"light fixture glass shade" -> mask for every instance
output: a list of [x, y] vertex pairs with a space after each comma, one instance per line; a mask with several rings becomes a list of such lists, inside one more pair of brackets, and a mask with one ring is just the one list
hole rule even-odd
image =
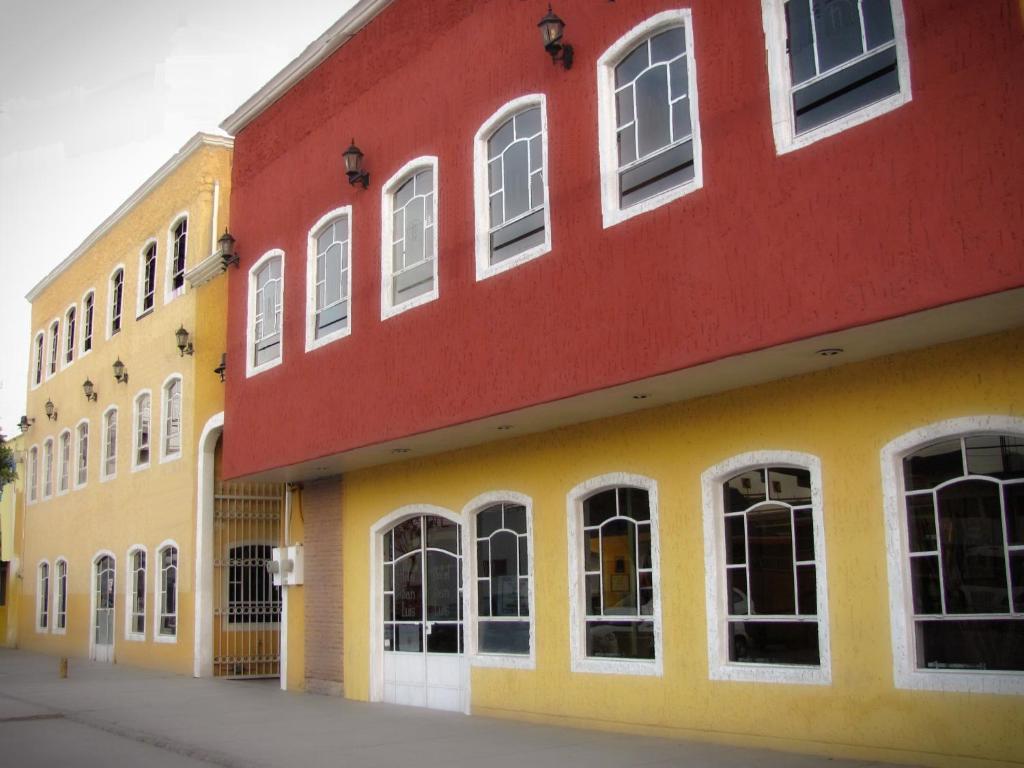
[[123, 362], [118, 358], [113, 364], [113, 371], [115, 379], [119, 382], [123, 379], [125, 372], [125, 366]]
[[183, 353], [189, 342], [189, 332], [182, 326], [175, 332], [177, 348]]
[[86, 397], [90, 400], [93, 398], [94, 390], [94, 385], [90, 379], [86, 379], [83, 384], [83, 389]]
[[558, 46], [562, 38], [565, 25], [561, 18], [554, 14], [549, 4], [548, 12], [541, 20], [538, 25], [541, 31], [544, 47], [549, 50]]
[[354, 138], [350, 145], [343, 154], [346, 174], [350, 177], [359, 176], [362, 172], [363, 153], [354, 143]]
[[55, 406], [52, 400], [48, 399], [45, 404], [45, 412], [48, 418], [52, 419], [54, 415], [55, 410]]
[[225, 228], [224, 234], [222, 234], [218, 240], [218, 246], [222, 256], [230, 257], [234, 255], [234, 247], [235, 239]]

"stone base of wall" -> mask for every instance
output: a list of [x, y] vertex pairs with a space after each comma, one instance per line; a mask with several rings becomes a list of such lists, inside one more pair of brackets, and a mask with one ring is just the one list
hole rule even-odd
[[306, 676], [305, 683], [307, 693], [331, 696], [336, 696], [340, 697], [344, 696], [344, 686], [342, 682], [328, 680], [314, 679]]
[[342, 483], [340, 476], [304, 484], [302, 495], [302, 511], [304, 523], [305, 593], [305, 685], [308, 692], [343, 696], [343, 659], [341, 499]]

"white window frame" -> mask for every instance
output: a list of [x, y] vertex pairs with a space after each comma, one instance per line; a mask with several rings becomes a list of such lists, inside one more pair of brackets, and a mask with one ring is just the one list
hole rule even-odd
[[[184, 387], [182, 374], [175, 372], [166, 377], [161, 388], [161, 420], [160, 443], [160, 464], [180, 459], [183, 455], [184, 439], [183, 419], [184, 415]], [[167, 452], [167, 441], [169, 433], [170, 406], [169, 389], [176, 380], [179, 386], [178, 419], [178, 438], [179, 446], [177, 451]]]
[[[67, 631], [67, 612], [69, 571], [67, 557], [59, 556], [54, 560], [52, 577], [53, 587], [52, 593], [51, 632], [55, 635], [65, 635]], [[60, 573], [60, 567], [63, 563], [64, 569], [64, 575], [62, 580]], [[61, 610], [61, 596], [64, 601], [64, 611]]]
[[[381, 209], [382, 220], [381, 235], [381, 317], [382, 321], [406, 311], [433, 301], [439, 298], [439, 210], [439, 187], [438, 158], [434, 156], [420, 156], [406, 163], [382, 186]], [[402, 185], [418, 172], [428, 169], [432, 171], [434, 187], [433, 194], [434, 199], [433, 244], [433, 289], [398, 304], [393, 304], [393, 282], [392, 255], [394, 195]]]
[[[637, 216], [651, 211], [698, 190], [703, 187], [702, 153], [697, 82], [697, 73], [692, 14], [690, 9], [675, 9], [659, 13], [639, 23], [609, 47], [597, 60], [597, 74], [599, 153], [601, 179], [602, 221], [605, 229]], [[659, 193], [625, 208], [620, 203], [618, 146], [616, 125], [615, 68], [627, 54], [644, 40], [664, 30], [676, 26], [683, 26], [685, 31], [688, 78], [688, 98], [690, 102], [694, 171], [694, 178], [679, 186]]]
[[[120, 426], [117, 406], [109, 406], [103, 413], [101, 421], [101, 428], [102, 432], [100, 446], [101, 444], [100, 465], [100, 481], [105, 482], [116, 478], [118, 461], [117, 452], [119, 447], [118, 432]], [[114, 430], [114, 472], [107, 474], [107, 461], [109, 446], [109, 416], [112, 412], [115, 416], [116, 420]]]
[[48, 437], [43, 441], [42, 476], [42, 492], [41, 496], [44, 501], [54, 496], [55, 486], [55, 441], [53, 437]]
[[[77, 303], [72, 303], [65, 310], [62, 323], [63, 327], [62, 334], [61, 350], [59, 355], [60, 361], [60, 369], [62, 370], [71, 366], [77, 358], [77, 341], [75, 337], [78, 331], [78, 312]], [[74, 328], [72, 329], [69, 317], [73, 311], [75, 314]], [[71, 352], [72, 358], [68, 361], [67, 356], [68, 352]]]
[[116, 334], [113, 332], [114, 310], [114, 299], [113, 280], [119, 269], [122, 273], [122, 284], [119, 333], [124, 330], [125, 324], [125, 298], [124, 285], [126, 273], [124, 264], [122, 263], [115, 266], [111, 271], [107, 280], [107, 317], [105, 327], [106, 334], [105, 337], [108, 341]]
[[[481, 125], [474, 138], [474, 156], [473, 160], [474, 180], [476, 281], [480, 281], [501, 273], [548, 253], [552, 248], [551, 218], [550, 211], [548, 133], [546, 98], [545, 94], [535, 93], [522, 96], [505, 103]], [[539, 107], [541, 116], [541, 140], [545, 238], [544, 242], [495, 264], [491, 265], [490, 230], [490, 209], [488, 143], [494, 132], [513, 116], [534, 107]]]
[[28, 488], [27, 501], [28, 504], [34, 504], [38, 502], [39, 498], [39, 469], [40, 453], [38, 443], [30, 447], [28, 455], [28, 475], [27, 484]]
[[[56, 443], [57, 451], [55, 493], [59, 496], [68, 494], [72, 487], [71, 467], [73, 454], [72, 433], [68, 427], [59, 433]], [[68, 452], [65, 458], [63, 444], [65, 436], [67, 438]]]
[[1024, 695], [1024, 673], [1003, 671], [924, 670], [916, 668], [913, 599], [910, 577], [908, 537], [904, 497], [903, 458], [932, 442], [964, 435], [1009, 434], [1024, 436], [1024, 419], [1000, 415], [978, 415], [939, 421], [910, 431], [892, 440], [883, 447], [880, 454], [887, 556], [894, 684], [901, 689], [990, 694]]
[[[150, 560], [146, 547], [141, 544], [134, 544], [127, 550], [126, 565], [125, 616], [125, 639], [129, 641], [144, 641], [146, 636], [145, 629], [147, 607], [147, 591], [149, 583], [149, 572]], [[136, 553], [140, 553], [146, 558], [143, 569], [144, 581], [142, 596], [143, 608], [142, 614], [144, 631], [140, 633], [133, 630], [134, 607], [134, 601], [137, 596], [133, 560]]]
[[[531, 497], [515, 491], [491, 491], [475, 497], [462, 508], [461, 517], [466, 527], [464, 550], [467, 554], [464, 565], [466, 583], [463, 588], [469, 593], [468, 602], [470, 612], [463, 614], [469, 618], [464, 624], [466, 643], [465, 647], [471, 666], [489, 668], [536, 669], [536, 620], [534, 564], [533, 517], [533, 501]], [[530, 654], [494, 654], [479, 651], [477, 625], [480, 620], [477, 593], [477, 565], [476, 546], [477, 532], [476, 521], [478, 512], [499, 503], [518, 504], [526, 509], [527, 565], [527, 577], [529, 585], [529, 630]]]
[[[171, 539], [166, 539], [156, 549], [156, 560], [154, 564], [154, 571], [157, 577], [154, 581], [154, 594], [155, 598], [154, 611], [153, 640], [159, 643], [178, 643], [178, 622], [183, 614], [180, 610], [179, 599], [180, 594], [179, 583], [182, 570], [181, 550], [177, 542]], [[174, 634], [161, 633], [161, 620], [165, 616], [163, 612], [164, 582], [164, 568], [162, 564], [163, 554], [169, 548], [174, 548], [176, 555], [175, 568], [174, 597], [175, 613], [166, 615], [175, 617], [175, 630]]]
[[46, 333], [45, 329], [39, 329], [33, 338], [33, 345], [32, 352], [34, 360], [34, 365], [30, 372], [30, 389], [35, 390], [45, 381]]
[[[50, 592], [52, 577], [49, 560], [41, 559], [36, 566], [36, 591], [34, 624], [36, 633], [49, 633], [51, 629], [52, 602]], [[43, 574], [44, 566], [46, 570], [45, 578]], [[45, 613], [43, 604], [45, 599]]]
[[[73, 490], [78, 490], [86, 486], [88, 482], [88, 471], [89, 467], [88, 454], [90, 438], [90, 422], [88, 418], [83, 418], [76, 424], [74, 432], [74, 470], [72, 480], [72, 486]], [[81, 450], [81, 429], [84, 424], [85, 429], [86, 445], [85, 480], [80, 481], [79, 477]]]
[[[159, 260], [158, 255], [158, 243], [156, 238], [150, 237], [143, 245], [139, 255], [139, 266], [137, 284], [136, 320], [153, 313], [156, 309], [157, 293], [157, 273]], [[146, 255], [151, 246], [154, 250], [154, 280], [152, 306], [148, 309], [144, 309], [145, 287]]]
[[[265, 253], [250, 267], [248, 275], [247, 321], [246, 330], [246, 377], [248, 378], [280, 365], [283, 361], [285, 348], [285, 323], [286, 319], [285, 304], [285, 252], [280, 249], [271, 249]], [[280, 292], [280, 331], [279, 354], [275, 358], [259, 365], [255, 364], [254, 360], [256, 313], [256, 275], [268, 261], [279, 257], [281, 265]]]
[[[353, 251], [353, 227], [352, 205], [347, 205], [335, 209], [325, 214], [310, 228], [307, 238], [307, 261], [306, 322], [305, 351], [309, 352], [351, 334], [353, 297], [352, 291]], [[348, 248], [349, 266], [346, 272], [345, 282], [348, 305], [348, 316], [345, 325], [319, 338], [316, 337], [317, 319], [316, 301], [317, 297], [317, 280], [318, 236], [325, 228], [336, 220], [345, 217], [348, 222]]]
[[[613, 472], [588, 479], [571, 489], [566, 496], [568, 541], [569, 585], [569, 628], [571, 671], [575, 673], [590, 673], [662, 677], [664, 664], [662, 612], [660, 593], [660, 575], [659, 496], [657, 482], [649, 477], [623, 472]], [[651, 660], [637, 659], [619, 659], [586, 657], [585, 621], [586, 617], [583, 560], [583, 504], [586, 499], [602, 491], [621, 487], [631, 487], [647, 491], [650, 511], [653, 602], [652, 620], [654, 627], [655, 658]]]
[[[701, 476], [703, 517], [704, 557], [709, 679], [716, 680], [796, 684], [831, 685], [831, 665], [825, 545], [821, 467], [821, 460], [814, 455], [792, 451], [763, 450], [736, 455], [704, 471]], [[790, 467], [809, 471], [811, 482], [812, 529], [815, 551], [819, 666], [730, 662], [728, 648], [728, 625], [726, 570], [722, 484], [744, 470], [759, 468], [766, 465]]]
[[[167, 244], [165, 260], [166, 261], [165, 276], [164, 306], [179, 296], [185, 294], [187, 287], [187, 282], [184, 278], [184, 274], [187, 270], [187, 254], [191, 232], [188, 211], [181, 211], [173, 217], [167, 232]], [[184, 263], [182, 285], [176, 289], [172, 288], [173, 281], [175, 254], [175, 243], [174, 230], [183, 219], [186, 224], [185, 243], [185, 259]]]
[[62, 369], [60, 364], [62, 344], [61, 321], [59, 317], [55, 317], [47, 325], [46, 331], [47, 347], [47, 354], [45, 362], [45, 380], [48, 380], [57, 374]]
[[[153, 407], [152, 391], [148, 389], [143, 389], [137, 392], [133, 400], [132, 415], [132, 472], [147, 469], [151, 464], [154, 450]], [[139, 422], [140, 412], [140, 400], [144, 397], [149, 397], [149, 459], [144, 462], [138, 462], [138, 452], [141, 446], [139, 440], [140, 426]]]
[[[81, 329], [78, 334], [79, 340], [79, 348], [78, 355], [79, 359], [92, 352], [95, 347], [96, 336], [95, 331], [96, 307], [96, 292], [94, 286], [83, 293], [81, 301], [81, 309], [79, 321]], [[87, 300], [91, 294], [92, 300], [92, 315], [91, 319], [87, 324], [86, 319], [88, 314], [87, 309]], [[85, 349], [85, 345], [87, 338], [90, 344], [89, 349]], [[85, 333], [88, 327], [89, 333]]]
[[791, 98], [792, 90], [789, 57], [786, 49], [788, 36], [785, 15], [785, 0], [762, 0], [763, 26], [766, 40], [770, 98], [773, 130], [777, 154], [792, 152], [866, 122], [898, 108], [912, 100], [910, 71], [905, 20], [901, 0], [890, 0], [891, 7], [900, 91], [881, 101], [865, 106], [849, 114], [796, 136]]

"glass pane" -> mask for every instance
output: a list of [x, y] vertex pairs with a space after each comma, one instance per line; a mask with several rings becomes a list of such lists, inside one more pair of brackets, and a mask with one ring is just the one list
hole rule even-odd
[[685, 33], [683, 27], [675, 27], [653, 37], [650, 42], [651, 58], [651, 63], [666, 62], [682, 54], [685, 50]]
[[917, 623], [918, 651], [916, 660], [920, 668], [1024, 671], [1024, 620], [987, 620], [939, 621], [922, 620]]
[[796, 506], [811, 503], [810, 474], [808, 470], [791, 468], [776, 468], [768, 469], [769, 489], [769, 499], [780, 501]]
[[477, 538], [483, 538], [488, 537], [497, 530], [502, 527], [502, 505], [498, 504], [487, 508], [478, 513], [477, 518]]
[[529, 210], [530, 206], [529, 194], [529, 167], [528, 144], [522, 141], [518, 141], [508, 148], [504, 156], [504, 180], [505, 210], [507, 218], [513, 218], [522, 214]]
[[738, 515], [725, 518], [725, 537], [726, 563], [730, 565], [737, 564], [742, 564], [746, 562], [746, 541], [743, 516]]
[[1013, 611], [1024, 612], [1024, 552], [1020, 551], [1010, 553], [1010, 566], [1012, 590], [1014, 605]]
[[517, 139], [524, 138], [528, 138], [540, 132], [541, 126], [541, 115], [539, 107], [535, 107], [522, 112], [515, 116], [515, 134]]
[[395, 629], [394, 625], [384, 625], [384, 649], [389, 651], [394, 649], [395, 635]]
[[861, 26], [858, 0], [813, 0], [814, 25], [816, 33], [820, 70], [824, 72], [857, 56], [863, 52], [861, 37]]
[[524, 576], [528, 575], [528, 568], [529, 564], [528, 555], [528, 548], [526, 536], [519, 536], [518, 539], [519, 565], [519, 575]]
[[395, 563], [395, 616], [397, 620], [418, 621], [422, 619], [422, 578], [421, 555], [417, 553]]
[[492, 616], [518, 616], [518, 566], [517, 562], [518, 550], [518, 539], [513, 533], [503, 532], [494, 535], [491, 539], [491, 572], [490, 576]]
[[415, 193], [418, 195], [429, 195], [433, 190], [433, 171], [429, 169], [418, 172], [414, 178], [415, 184]]
[[751, 600], [751, 613], [765, 615], [782, 615], [795, 613], [795, 598], [793, 584], [793, 558], [789, 510], [780, 508], [764, 508], [747, 514], [750, 588]]
[[526, 512], [525, 507], [518, 505], [506, 505], [504, 508], [504, 527], [517, 533], [522, 534], [526, 534]]
[[392, 565], [384, 565], [384, 591], [393, 591], [393, 580]]
[[433, 516], [425, 517], [426, 531], [426, 547], [442, 549], [457, 554], [459, 550], [459, 541], [460, 529], [458, 524], [444, 518]]
[[422, 625], [417, 623], [415, 624], [395, 624], [396, 644], [396, 650], [404, 652], [422, 652], [423, 648], [422, 641]]
[[426, 575], [426, 608], [428, 621], [459, 620], [459, 581], [458, 558], [445, 552], [431, 550], [426, 553], [427, 570]]
[[421, 538], [420, 517], [415, 517], [401, 523], [393, 529], [394, 551], [395, 558], [416, 550], [421, 547]]
[[616, 514], [616, 489], [611, 489], [596, 494], [586, 499], [583, 504], [584, 524], [587, 527], [599, 525]]
[[653, 623], [649, 621], [626, 622], [596, 621], [587, 620], [586, 625], [587, 657], [603, 657], [649, 659], [654, 659], [654, 638]]
[[636, 149], [636, 130], [634, 125], [617, 132], [619, 163], [619, 168], [637, 160]]
[[729, 623], [729, 652], [731, 661], [773, 664], [819, 665], [818, 627], [816, 622], [772, 622], [738, 621]]
[[749, 604], [747, 590], [746, 568], [731, 568], [726, 570], [728, 586], [728, 614], [733, 615], [745, 615], [749, 613]]
[[865, 27], [865, 34], [868, 50], [893, 40], [894, 34], [890, 0], [862, 0], [862, 10]]
[[484, 653], [515, 654], [529, 654], [529, 622], [500, 622], [480, 621], [478, 625], [478, 634], [479, 650]]
[[935, 551], [937, 547], [933, 501], [932, 495], [907, 496], [909, 547], [911, 552]]
[[404, 207], [412, 198], [414, 189], [413, 182], [411, 178], [402, 185], [395, 194], [394, 203], [394, 208], [397, 209]]
[[623, 516], [630, 517], [638, 521], [646, 521], [650, 520], [650, 513], [648, 493], [644, 489], [630, 488], [619, 488], [619, 514]]
[[790, 65], [792, 80], [794, 86], [816, 75], [809, 0], [790, 0], [786, 5], [786, 15], [788, 28]]
[[811, 509], [798, 509], [793, 511], [796, 558], [799, 561], [812, 561], [815, 556]]
[[817, 615], [816, 594], [816, 569], [814, 565], [803, 565], [797, 567], [798, 613], [802, 615]]
[[688, 137], [692, 134], [692, 127], [690, 117], [690, 105], [689, 100], [684, 99], [674, 103], [671, 108], [672, 116], [672, 138], [674, 142]]
[[477, 584], [478, 586], [478, 612], [480, 616], [490, 616], [490, 602], [489, 579], [480, 579]]
[[745, 472], [730, 479], [724, 485], [724, 509], [725, 513], [744, 511], [757, 502], [766, 500], [766, 492], [763, 469], [758, 469]]
[[1012, 545], [1019, 545], [1024, 544], [1024, 483], [1004, 486], [1004, 501], [1007, 518], [1006, 522], [1008, 543]]
[[530, 140], [529, 144], [530, 148], [530, 171], [536, 171], [541, 168], [543, 161], [543, 150], [541, 138], [539, 135]]
[[936, 614], [942, 614], [941, 593], [939, 577], [938, 559], [935, 555], [911, 558], [911, 576], [914, 610], [915, 615]]
[[968, 473], [989, 476], [1001, 479], [1015, 479], [1024, 478], [1024, 438], [1008, 436], [974, 436], [965, 438]]
[[650, 569], [653, 567], [652, 562], [651, 529], [649, 524], [637, 525], [638, 568], [645, 569]]
[[394, 618], [394, 613], [393, 596], [389, 594], [385, 594], [383, 597], [383, 619], [386, 621], [392, 621]]
[[587, 615], [601, 616], [602, 612], [601, 607], [600, 576], [596, 574], [592, 574], [585, 577], [587, 598], [586, 597]]
[[404, 237], [405, 265], [411, 265], [424, 259], [424, 198], [416, 196], [405, 208], [405, 224]]
[[509, 120], [502, 125], [492, 136], [488, 143], [489, 158], [493, 159], [499, 156], [504, 150], [514, 139], [514, 128], [513, 121]]
[[947, 613], [1002, 613], [1008, 611], [1008, 597], [1000, 502], [1000, 489], [996, 483], [978, 480], [961, 482], [943, 489], [938, 495], [942, 566]]
[[629, 521], [619, 519], [606, 523], [602, 529], [602, 563], [604, 598], [604, 615], [637, 615], [637, 593], [635, 552], [636, 525]]
[[639, 157], [644, 157], [671, 143], [670, 119], [668, 93], [668, 70], [664, 65], [658, 65], [647, 71], [637, 79], [635, 86], [636, 92], [636, 119]]
[[616, 88], [620, 87], [634, 80], [649, 65], [648, 52], [648, 45], [646, 40], [625, 57], [621, 63], [615, 69], [615, 84]]
[[529, 616], [530, 612], [529, 607], [529, 583], [527, 578], [521, 577], [519, 580], [519, 615], [523, 617]]
[[477, 540], [477, 577], [489, 577], [490, 573], [489, 554], [489, 540]]
[[490, 222], [492, 227], [504, 223], [505, 219], [504, 212], [504, 197], [502, 193], [497, 193], [490, 198]]
[[639, 585], [640, 605], [639, 614], [646, 616], [653, 615], [654, 592], [653, 587], [653, 576], [651, 571], [641, 571], [638, 576]]
[[543, 175], [539, 173], [535, 173], [530, 178], [530, 208], [541, 206], [544, 202]]
[[383, 537], [383, 558], [386, 563], [393, 559], [392, 546], [392, 531], [387, 531]]
[[441, 653], [456, 654], [460, 652], [460, 644], [461, 626], [457, 624], [442, 624], [436, 623], [431, 626], [430, 631], [427, 635], [427, 651], [431, 653]]
[[600, 570], [600, 535], [598, 530], [584, 531], [585, 571], [592, 572]]
[[502, 184], [502, 171], [501, 173], [502, 164], [500, 158], [489, 161], [488, 165], [489, 173], [489, 192], [493, 193], [499, 190]]
[[963, 475], [963, 468], [960, 439], [952, 439], [929, 445], [903, 460], [906, 487], [907, 491], [929, 489], [946, 480]]
[[621, 128], [624, 125], [633, 121], [634, 117], [633, 106], [633, 87], [631, 85], [616, 93], [616, 101], [617, 127]]

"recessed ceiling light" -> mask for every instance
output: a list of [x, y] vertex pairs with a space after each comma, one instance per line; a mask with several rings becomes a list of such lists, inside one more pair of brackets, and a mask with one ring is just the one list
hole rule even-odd
[[326, 466], [317, 466], [316, 468], [315, 466], [315, 471], [325, 471], [329, 468]]
[[393, 448], [392, 451], [393, 454], [404, 454], [409, 453], [411, 449], [403, 447]]
[[632, 395], [632, 399], [639, 400], [647, 399], [651, 396], [646, 393], [640, 393]]
[[816, 355], [824, 357], [830, 357], [839, 355], [843, 353], [845, 349], [834, 347], [829, 348], [818, 349], [815, 353]]
[[513, 425], [509, 425], [505, 424], [507, 425], [500, 425], [496, 428], [501, 431], [505, 431], [510, 430], [514, 428]]

